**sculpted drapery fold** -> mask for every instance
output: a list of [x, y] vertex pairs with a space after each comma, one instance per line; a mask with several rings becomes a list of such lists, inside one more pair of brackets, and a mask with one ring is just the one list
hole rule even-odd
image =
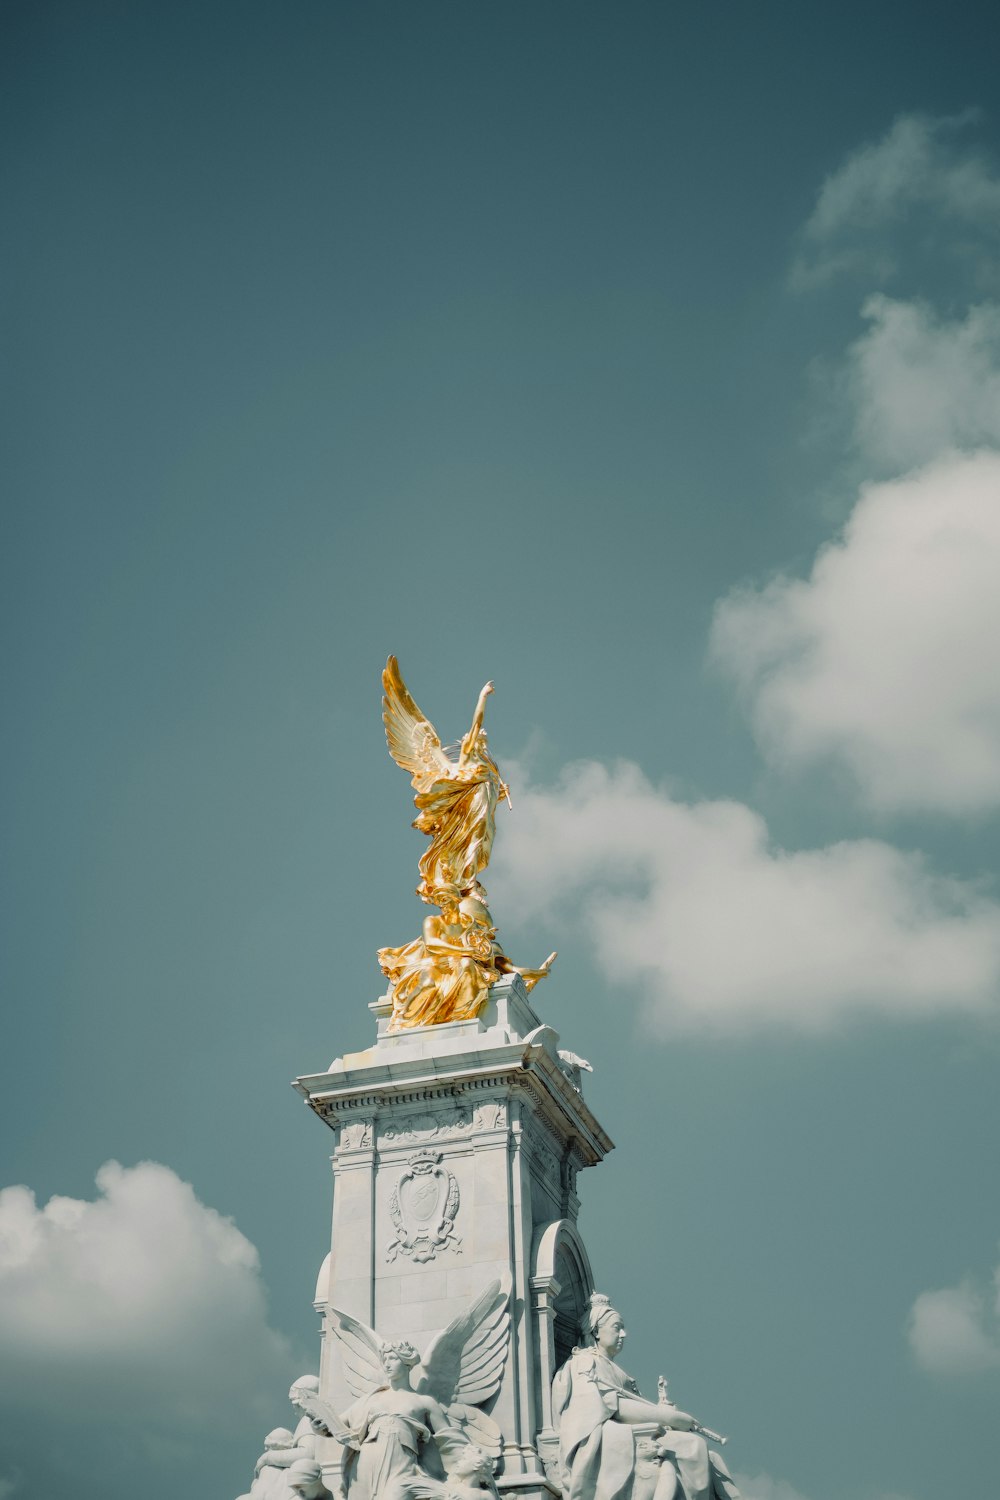
[[577, 1349], [555, 1376], [552, 1395], [553, 1420], [558, 1430], [563, 1490], [567, 1500], [739, 1500], [739, 1494], [721, 1457], [710, 1451], [700, 1424], [663, 1397], [657, 1404], [643, 1398], [636, 1383], [614, 1360], [626, 1337], [622, 1318], [604, 1295], [594, 1293], [583, 1331], [589, 1347]]

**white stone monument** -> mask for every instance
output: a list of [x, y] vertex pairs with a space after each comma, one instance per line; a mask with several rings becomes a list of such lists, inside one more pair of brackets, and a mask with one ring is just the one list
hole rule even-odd
[[491, 1416], [504, 1433], [502, 1487], [540, 1496], [546, 1485], [542, 1459], [555, 1457], [550, 1393], [553, 1375], [580, 1341], [580, 1327], [594, 1285], [589, 1260], [577, 1228], [577, 1172], [600, 1161], [612, 1145], [579, 1091], [579, 1066], [560, 1058], [556, 1031], [540, 1022], [518, 975], [496, 982], [480, 1018], [387, 1033], [388, 1000], [374, 1003], [380, 1033], [371, 1049], [336, 1059], [327, 1073], [300, 1078], [294, 1086], [336, 1134], [332, 1244], [317, 1281], [316, 1305], [324, 1320], [320, 1392], [339, 1411], [352, 1401], [329, 1308], [352, 1314], [392, 1340], [405, 1339], [418, 1347], [460, 1314], [494, 1278], [510, 1289], [510, 1344]]
[[413, 775], [419, 828], [430, 837], [417, 894], [441, 913], [425, 920], [422, 937], [378, 954], [390, 989], [371, 1006], [377, 1035], [369, 1048], [337, 1057], [326, 1071], [301, 1077], [293, 1085], [334, 1134], [332, 1243], [319, 1272], [314, 1302], [322, 1320], [319, 1375], [297, 1380], [290, 1394], [299, 1425], [269, 1433], [250, 1494], [254, 1500], [320, 1500], [328, 1492], [341, 1500], [477, 1500], [484, 1492], [547, 1500], [734, 1500], [732, 1481], [705, 1439], [725, 1442], [668, 1402], [663, 1380], [658, 1403], [648, 1402], [615, 1359], [625, 1335], [620, 1314], [596, 1290], [578, 1225], [578, 1171], [600, 1162], [613, 1145], [583, 1098], [581, 1079], [591, 1065], [559, 1047], [559, 1036], [534, 1011], [530, 992], [551, 968], [519, 969], [502, 952], [478, 877], [489, 860], [497, 802], [509, 795], [486, 745], [482, 714], [491, 683], [482, 691], [469, 734], [449, 753], [412, 700], [391, 657], [384, 676], [384, 713], [390, 752]]

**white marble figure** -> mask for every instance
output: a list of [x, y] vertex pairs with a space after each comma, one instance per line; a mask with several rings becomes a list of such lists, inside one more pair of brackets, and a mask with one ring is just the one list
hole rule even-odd
[[494, 1459], [477, 1445], [468, 1442], [453, 1456], [446, 1479], [441, 1481], [428, 1478], [414, 1482], [413, 1490], [414, 1500], [487, 1500], [484, 1491], [494, 1500], [499, 1500], [499, 1494], [494, 1477]]
[[297, 1444], [296, 1437], [290, 1429], [281, 1426], [268, 1433], [264, 1440], [263, 1450], [255, 1466], [255, 1477], [249, 1493], [251, 1500], [284, 1500], [288, 1493], [285, 1478], [288, 1469], [295, 1460], [303, 1455]]
[[564, 1049], [558, 1049], [558, 1056], [561, 1069], [578, 1093], [582, 1091], [582, 1071], [591, 1073], [595, 1070], [591, 1063], [577, 1054]]
[[316, 1437], [328, 1435], [325, 1426], [308, 1415], [302, 1403], [316, 1396], [319, 1388], [318, 1376], [308, 1375], [295, 1380], [289, 1392], [289, 1398], [300, 1417], [294, 1432], [284, 1427], [273, 1429], [264, 1440], [264, 1449], [255, 1466], [255, 1477], [246, 1500], [296, 1500], [296, 1494], [289, 1488], [288, 1473], [297, 1461], [315, 1462], [318, 1455]]
[[297, 1378], [289, 1390], [289, 1400], [300, 1415], [294, 1434], [298, 1451], [296, 1458], [318, 1459], [321, 1454], [318, 1439], [330, 1435], [324, 1422], [315, 1418], [309, 1410], [310, 1404], [318, 1395], [320, 1382], [318, 1376], [308, 1375]]
[[503, 1440], [497, 1426], [479, 1407], [498, 1391], [509, 1344], [509, 1294], [497, 1279], [432, 1341], [423, 1358], [408, 1341], [387, 1342], [365, 1324], [331, 1307], [330, 1312], [342, 1349], [345, 1379], [357, 1401], [342, 1414], [336, 1414], [321, 1397], [305, 1396], [304, 1407], [313, 1421], [356, 1453], [356, 1459], [345, 1464], [345, 1486], [352, 1500], [413, 1500], [428, 1479], [437, 1481], [453, 1471], [457, 1457], [474, 1443], [492, 1458], [499, 1454]]
[[287, 1472], [287, 1485], [295, 1500], [334, 1500], [333, 1494], [323, 1482], [322, 1469], [318, 1461], [310, 1459], [297, 1459]]
[[553, 1381], [553, 1415], [558, 1429], [565, 1500], [697, 1500], [740, 1500], [723, 1459], [710, 1450], [693, 1417], [666, 1401], [655, 1404], [642, 1397], [634, 1380], [614, 1360], [625, 1339], [624, 1321], [605, 1296], [594, 1294], [583, 1327], [589, 1346], [575, 1351]]

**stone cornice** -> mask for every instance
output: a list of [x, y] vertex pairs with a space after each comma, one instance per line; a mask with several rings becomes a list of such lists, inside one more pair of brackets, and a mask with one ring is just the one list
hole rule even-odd
[[581, 1165], [595, 1165], [614, 1147], [611, 1140], [543, 1042], [520, 1041], [463, 1052], [379, 1062], [349, 1070], [302, 1076], [292, 1085], [324, 1123], [335, 1129], [363, 1115], [376, 1116], [390, 1106], [395, 1113], [407, 1105], [420, 1106], [467, 1100], [471, 1106], [481, 1097], [504, 1092], [525, 1098], [533, 1114], [537, 1114], [559, 1142], [570, 1147]]

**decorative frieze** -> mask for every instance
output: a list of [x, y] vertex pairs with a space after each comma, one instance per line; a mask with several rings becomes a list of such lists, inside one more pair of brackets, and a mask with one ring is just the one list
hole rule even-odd
[[467, 1105], [435, 1110], [427, 1110], [407, 1115], [396, 1116], [386, 1122], [379, 1130], [379, 1146], [388, 1146], [415, 1141], [427, 1141], [454, 1138], [469, 1134], [473, 1128], [473, 1113]]

